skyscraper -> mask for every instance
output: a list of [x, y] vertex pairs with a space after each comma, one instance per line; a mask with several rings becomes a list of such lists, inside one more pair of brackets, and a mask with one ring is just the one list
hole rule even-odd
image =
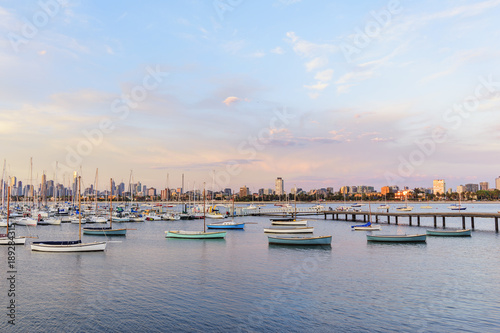
[[500, 190], [500, 177], [499, 177], [495, 179], [495, 186], [497, 190]]
[[489, 185], [488, 182], [481, 182], [479, 183], [480, 189], [480, 190], [487, 191], [489, 189]]
[[446, 190], [445, 181], [441, 179], [442, 180], [434, 180], [433, 183], [433, 194], [435, 194], [435, 195], [439, 193], [441, 194], [445, 194], [446, 192]]
[[281, 195], [285, 194], [284, 187], [284, 180], [280, 177], [278, 177], [275, 182], [275, 194], [277, 195]]

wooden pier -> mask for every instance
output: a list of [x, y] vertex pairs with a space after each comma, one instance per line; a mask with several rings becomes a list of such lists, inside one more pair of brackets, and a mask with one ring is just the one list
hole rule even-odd
[[[326, 220], [330, 214], [332, 220], [359, 221], [367, 222], [370, 215], [375, 217], [374, 223], [383, 223], [379, 217], [386, 217], [386, 223], [391, 225], [391, 218], [394, 218], [394, 224], [398, 225], [401, 218], [407, 219], [409, 227], [410, 226], [414, 225], [414, 218], [416, 221], [416, 225], [420, 227], [420, 221], [422, 217], [428, 217], [433, 218], [434, 228], [437, 228], [438, 222], [438, 218], [441, 218], [442, 229], [446, 227], [446, 217], [461, 218], [462, 224], [462, 228], [466, 230], [466, 219], [470, 219], [470, 227], [473, 231], [475, 228], [475, 218], [490, 218], [494, 219], [495, 231], [499, 233], [499, 223], [500, 213], [487, 213], [471, 212], [467, 213], [463, 212], [396, 212], [398, 213], [380, 212], [354, 211], [324, 211], [323, 213]], [[358, 219], [359, 216], [363, 219]]]

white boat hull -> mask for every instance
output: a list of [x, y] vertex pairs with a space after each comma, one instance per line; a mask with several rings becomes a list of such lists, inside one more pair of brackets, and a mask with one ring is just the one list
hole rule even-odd
[[208, 218], [215, 219], [224, 219], [224, 215], [220, 214], [206, 214], [207, 219]]
[[313, 233], [314, 227], [298, 227], [294, 228], [265, 228], [264, 231], [266, 233], [288, 234], [308, 233]]
[[377, 226], [379, 225], [375, 226], [359, 227], [354, 227], [353, 230], [358, 231], [376, 231], [381, 230], [381, 226]]
[[106, 247], [106, 242], [94, 242], [92, 243], [84, 243], [65, 245], [56, 245], [39, 243], [37, 244], [31, 244], [31, 251], [50, 252], [85, 252], [104, 251]]
[[306, 226], [307, 224], [307, 220], [298, 220], [296, 221], [272, 221], [271, 224], [274, 225], [282, 225], [284, 226], [289, 225], [302, 226]]
[[16, 220], [13, 222], [17, 225], [32, 226], [36, 226], [37, 224], [37, 220], [30, 218], [21, 218]]
[[14, 245], [12, 244], [19, 245], [24, 245], [26, 241], [26, 238], [22, 237], [13, 238], [13, 239], [8, 238], [4, 237], [1, 237], [0, 240], [0, 245]]

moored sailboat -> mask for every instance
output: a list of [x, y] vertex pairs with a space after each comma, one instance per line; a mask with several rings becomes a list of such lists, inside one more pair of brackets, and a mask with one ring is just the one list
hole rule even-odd
[[170, 231], [165, 231], [166, 238], [173, 238], [194, 239], [220, 239], [226, 237], [226, 231], [220, 232], [206, 232], [206, 211], [205, 207], [206, 203], [206, 192], [204, 187], [203, 194], [203, 206], [204, 218], [203, 216], [204, 227], [203, 231], [188, 231], [184, 230]]
[[235, 212], [234, 203], [234, 197], [233, 195], [232, 206], [232, 219], [229, 223], [229, 221], [215, 223], [207, 224], [207, 228], [212, 229], [244, 229], [245, 223], [241, 222], [234, 222], [234, 216]]
[[83, 232], [84, 234], [93, 235], [100, 235], [109, 236], [113, 235], [118, 236], [125, 236], [127, 231], [127, 229], [125, 228], [113, 229], [112, 225], [113, 217], [112, 193], [112, 179], [110, 179], [110, 226], [108, 227], [87, 227], [83, 228]]
[[[74, 241], [50, 241], [32, 242], [31, 247], [31, 251], [50, 252], [85, 252], [104, 251], [106, 247], [107, 243], [106, 242], [102, 242], [82, 243], [81, 236], [81, 214], [79, 214], [80, 223], [79, 224], [79, 239]], [[79, 211], [81, 211], [81, 175], [78, 178], [78, 189]]]
[[14, 231], [9, 231], [9, 227], [10, 223], [9, 219], [10, 213], [10, 192], [11, 188], [9, 185], [8, 190], [7, 208], [6, 227], [7, 228], [5, 234], [0, 234], [0, 245], [24, 245], [26, 241], [26, 237], [15, 237], [15, 229], [13, 226]]

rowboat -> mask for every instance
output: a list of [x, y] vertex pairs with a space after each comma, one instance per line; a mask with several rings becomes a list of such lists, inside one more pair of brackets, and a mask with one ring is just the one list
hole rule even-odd
[[306, 226], [307, 224], [307, 220], [293, 220], [289, 221], [272, 221], [271, 224], [274, 225], [289, 225]]
[[292, 245], [330, 245], [332, 236], [305, 237], [286, 237], [272, 236], [268, 236], [269, 244]]
[[313, 233], [313, 227], [287, 227], [283, 228], [275, 227], [276, 228], [270, 227], [272, 228], [264, 228], [264, 232], [267, 233], [276, 233], [287, 234], [306, 233]]
[[425, 242], [426, 240], [426, 236], [427, 235], [423, 234], [405, 235], [407, 234], [403, 235], [367, 235], [367, 241], [382, 242]]
[[80, 239], [75, 241], [56, 241], [34, 242], [31, 243], [31, 251], [54, 252], [83, 252], [104, 251], [106, 247], [106, 242], [102, 242], [82, 243]]
[[103, 235], [107, 236], [116, 235], [126, 235], [127, 230], [126, 228], [116, 229], [109, 227], [87, 227], [83, 228], [83, 234], [92, 235]]
[[173, 238], [196, 239], [210, 239], [223, 238], [226, 236], [226, 232], [213, 232], [195, 231], [191, 231], [179, 230], [177, 231], [165, 231], [166, 235], [166, 238]]
[[437, 236], [456, 237], [464, 237], [471, 236], [471, 229], [458, 229], [456, 230], [428, 230], [427, 229], [426, 234], [430, 236]]
[[7, 235], [9, 234], [0, 234], [0, 245], [24, 245], [26, 241], [26, 238], [24, 237], [15, 237], [9, 238]]
[[207, 228], [212, 229], [243, 229], [245, 225], [245, 223], [231, 222], [219, 222], [221, 223], [217, 223], [207, 224]]

